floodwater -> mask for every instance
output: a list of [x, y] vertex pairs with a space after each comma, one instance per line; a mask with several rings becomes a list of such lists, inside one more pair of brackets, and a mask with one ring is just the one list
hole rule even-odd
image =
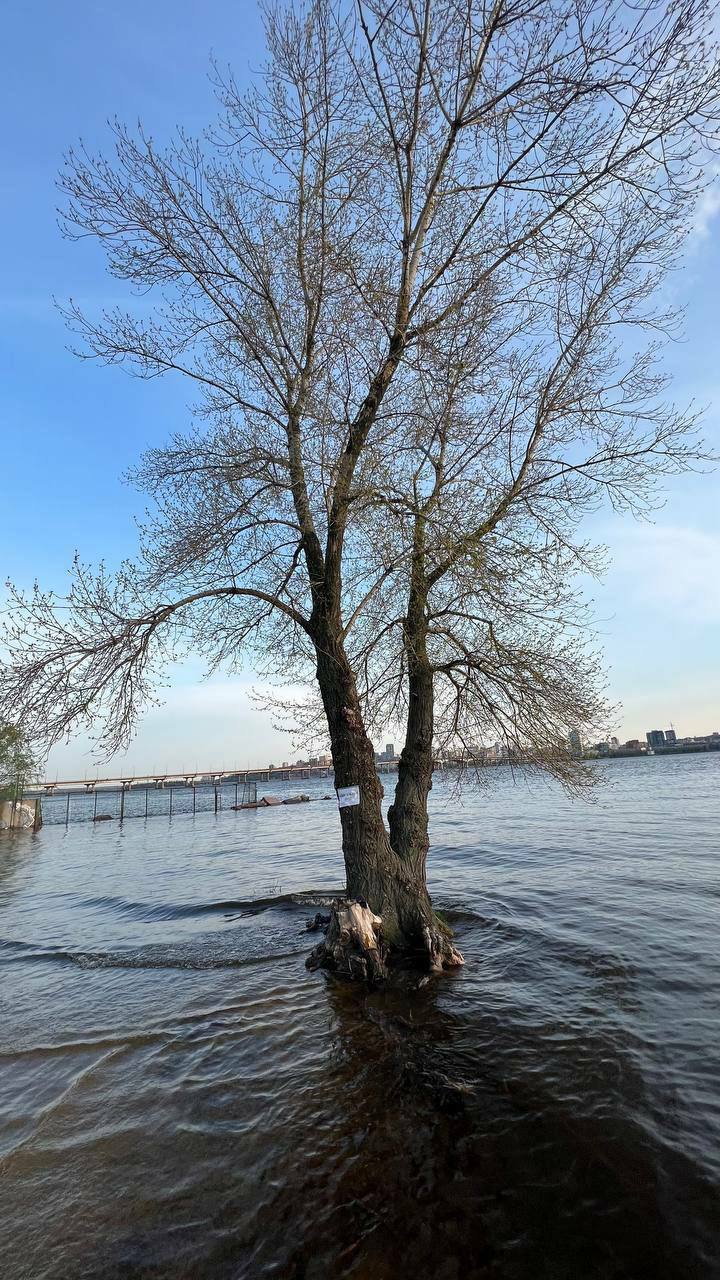
[[[720, 754], [599, 763], [608, 784], [594, 806], [497, 768], [482, 793], [466, 796], [462, 805], [437, 781], [432, 800], [431, 890], [456, 929], [467, 967], [416, 989], [368, 993], [305, 970], [305, 955], [315, 940], [303, 924], [342, 883], [337, 808], [328, 800], [293, 808], [51, 827], [0, 842], [0, 1276], [5, 1280], [286, 1278], [581, 1280], [693, 1280], [720, 1276]], [[300, 785], [322, 796], [329, 783]]]

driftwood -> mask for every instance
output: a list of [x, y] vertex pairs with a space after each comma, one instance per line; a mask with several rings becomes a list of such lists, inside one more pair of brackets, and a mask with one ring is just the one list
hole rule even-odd
[[387, 973], [382, 936], [382, 921], [362, 900], [338, 899], [333, 904], [324, 940], [315, 947], [305, 963], [309, 969], [326, 968], [340, 974], [374, 983], [386, 979]]

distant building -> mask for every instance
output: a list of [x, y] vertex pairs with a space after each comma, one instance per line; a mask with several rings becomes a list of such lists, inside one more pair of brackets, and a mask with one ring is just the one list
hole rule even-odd
[[611, 736], [609, 739], [610, 748], [614, 750], [618, 749], [620, 744], [618, 738], [615, 736]]
[[579, 731], [576, 729], [572, 729], [568, 736], [569, 747], [573, 755], [580, 756], [583, 752], [583, 747]]
[[665, 731], [665, 744], [672, 745], [676, 744], [677, 739], [675, 730], [671, 728]]
[[389, 760], [395, 758], [395, 748], [393, 743], [386, 743], [385, 750], [385, 758]]
[[665, 736], [664, 731], [656, 729], [648, 731], [646, 735], [648, 746], [653, 749], [663, 747], [665, 744]]
[[609, 755], [610, 751], [610, 744], [607, 740], [596, 743], [593, 748], [599, 755], [604, 756]]

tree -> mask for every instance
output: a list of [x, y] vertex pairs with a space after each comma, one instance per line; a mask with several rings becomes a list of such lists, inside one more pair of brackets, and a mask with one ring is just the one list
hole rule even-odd
[[[111, 158], [71, 151], [62, 178], [67, 234], [99, 240], [113, 275], [143, 292], [144, 304], [89, 317], [72, 303], [67, 310], [84, 354], [150, 377], [175, 372], [195, 383], [199, 396], [195, 426], [146, 456], [135, 477], [153, 500], [137, 559], [114, 576], [76, 562], [70, 597], [16, 592], [0, 706], [18, 705], [37, 738], [49, 744], [79, 722], [101, 723], [100, 742], [110, 752], [124, 741], [169, 655], [183, 645], [226, 667], [248, 652], [293, 680], [314, 678], [331, 744], [337, 787], [360, 786], [360, 803], [340, 810], [348, 891], [382, 917], [384, 946], [417, 948], [435, 967], [460, 960], [432, 910], [425, 879], [433, 750], [444, 745], [467, 755], [490, 732], [531, 767], [551, 770], [570, 786], [586, 781], [566, 748], [568, 727], [589, 730], [607, 716], [600, 669], [588, 645], [577, 571], [598, 570], [598, 552], [581, 540], [581, 519], [604, 501], [637, 514], [650, 510], [657, 478], [690, 467], [702, 454], [693, 417], [667, 405], [660, 343], [677, 319], [657, 306], [658, 286], [679, 255], [717, 136], [718, 60], [711, 42], [712, 7], [704, 1], [499, 0], [491, 6], [472, 0], [306, 0], [285, 11], [265, 11], [268, 67], [248, 94], [216, 68], [222, 114], [213, 133], [198, 141], [181, 132], [166, 146], [115, 122]], [[403, 720], [406, 733], [386, 828], [370, 735], [378, 726]]]
[[33, 755], [22, 731], [16, 726], [9, 724], [0, 724], [0, 801], [15, 800], [19, 799], [25, 786], [35, 773], [36, 765]]

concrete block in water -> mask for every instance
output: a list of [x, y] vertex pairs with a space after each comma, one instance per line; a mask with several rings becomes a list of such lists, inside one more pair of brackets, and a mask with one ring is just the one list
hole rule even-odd
[[20, 802], [10, 800], [0, 803], [0, 830], [22, 830], [31, 831], [38, 830], [42, 824], [42, 818], [40, 800]]

